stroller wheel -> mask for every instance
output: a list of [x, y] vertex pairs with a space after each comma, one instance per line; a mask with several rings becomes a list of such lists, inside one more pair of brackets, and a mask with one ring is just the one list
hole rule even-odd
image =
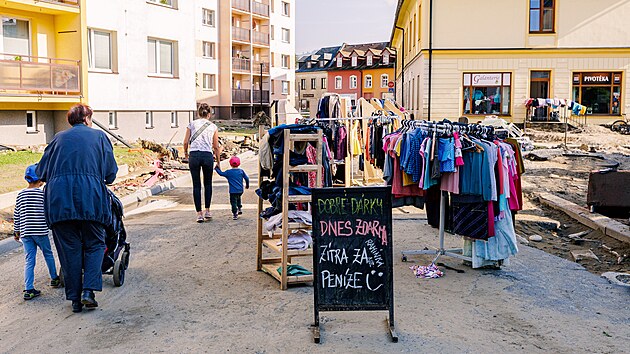
[[130, 253], [128, 250], [126, 250], [122, 252], [121, 257], [121, 262], [124, 266], [125, 270], [127, 269], [129, 265], [129, 261]]
[[121, 260], [117, 260], [114, 265], [113, 270], [113, 281], [115, 286], [119, 287], [123, 285], [124, 284], [125, 276], [125, 268], [123, 263]]

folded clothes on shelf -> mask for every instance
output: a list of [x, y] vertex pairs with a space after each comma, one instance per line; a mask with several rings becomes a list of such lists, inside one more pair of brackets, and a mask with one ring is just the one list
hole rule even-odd
[[[290, 250], [298, 250], [302, 251], [306, 250], [311, 247], [312, 243], [312, 238], [308, 231], [302, 230], [298, 230], [288, 235], [288, 241], [287, 248]], [[282, 240], [279, 240], [277, 244], [278, 246], [282, 246]]]
[[[312, 225], [312, 217], [309, 211], [305, 211], [291, 210], [288, 213], [288, 218], [289, 222], [299, 222], [308, 225]], [[271, 216], [265, 223], [263, 227], [270, 235], [274, 233], [278, 229], [282, 228], [282, 213]]]

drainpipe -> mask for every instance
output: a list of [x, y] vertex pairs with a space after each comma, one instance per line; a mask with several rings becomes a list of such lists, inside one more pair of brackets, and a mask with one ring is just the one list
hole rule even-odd
[[396, 25], [395, 28], [401, 30], [402, 30], [403, 34], [402, 41], [402, 57], [401, 55], [402, 60], [401, 67], [402, 65], [401, 74], [402, 74], [401, 81], [401, 103], [402, 107], [405, 107], [404, 84], [405, 85], [404, 77], [405, 65], [404, 59], [405, 57], [405, 29], [401, 27]]
[[428, 116], [427, 114], [428, 121], [431, 121], [431, 108], [432, 86], [432, 62], [433, 42], [432, 38], [433, 28], [433, 0], [430, 0], [429, 27], [429, 62], [428, 93]]

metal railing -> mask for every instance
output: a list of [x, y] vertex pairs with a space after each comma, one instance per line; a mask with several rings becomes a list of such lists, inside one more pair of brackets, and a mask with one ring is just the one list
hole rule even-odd
[[233, 0], [232, 3], [232, 7], [236, 9], [248, 12], [250, 12], [250, 1], [248, 0]]
[[232, 89], [232, 99], [233, 103], [251, 103], [251, 90], [243, 89]]
[[258, 44], [269, 45], [270, 40], [269, 39], [269, 34], [264, 32], [252, 31], [252, 40], [253, 42]]
[[245, 71], [249, 72], [251, 68], [251, 61], [250, 59], [238, 58], [232, 58], [232, 69], [235, 71]]
[[74, 60], [27, 56], [0, 53], [0, 90], [26, 91], [26, 93], [38, 94], [43, 92], [53, 94], [81, 94], [80, 75], [80, 61]]
[[269, 74], [269, 63], [265, 62], [254, 62], [253, 67], [255, 73], [260, 74], [261, 72], [261, 63], [262, 65], [262, 73], [265, 74]]
[[[259, 103], [261, 102], [261, 91], [259, 90], [253, 90], [253, 99], [252, 103], [254, 104]], [[270, 101], [270, 97], [269, 93], [271, 93], [267, 90], [263, 90], [262, 93], [262, 102], [264, 103], [269, 103]]]
[[254, 1], [252, 3], [252, 13], [267, 17], [269, 17], [270, 9], [270, 5], [266, 4], [260, 2]]
[[233, 26], [232, 28], [233, 40], [248, 42], [250, 41], [250, 30], [244, 28]]

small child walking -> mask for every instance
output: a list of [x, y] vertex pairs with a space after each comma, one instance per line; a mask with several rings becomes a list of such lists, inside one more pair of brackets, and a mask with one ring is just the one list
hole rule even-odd
[[221, 176], [225, 177], [228, 180], [230, 197], [231, 210], [233, 215], [233, 220], [238, 220], [238, 215], [242, 215], [242, 205], [241, 198], [244, 191], [243, 186], [243, 179], [246, 183], [245, 188], [249, 190], [249, 179], [245, 171], [239, 168], [240, 164], [240, 159], [236, 156], [230, 157], [229, 163], [232, 168], [224, 172], [220, 169], [220, 161], [215, 168], [216, 172]]
[[56, 269], [55, 260], [51, 248], [50, 240], [48, 235], [49, 229], [46, 223], [44, 212], [44, 193], [40, 187], [44, 184], [39, 179], [35, 172], [37, 164], [26, 167], [25, 178], [28, 183], [28, 187], [19, 192], [16, 201], [16, 205], [14, 211], [14, 239], [23, 244], [25, 256], [24, 278], [25, 286], [23, 293], [24, 300], [30, 300], [40, 295], [41, 291], [34, 289], [34, 270], [36, 263], [37, 248], [41, 249], [44, 256], [51, 279], [50, 286], [56, 288], [61, 287], [61, 282]]

